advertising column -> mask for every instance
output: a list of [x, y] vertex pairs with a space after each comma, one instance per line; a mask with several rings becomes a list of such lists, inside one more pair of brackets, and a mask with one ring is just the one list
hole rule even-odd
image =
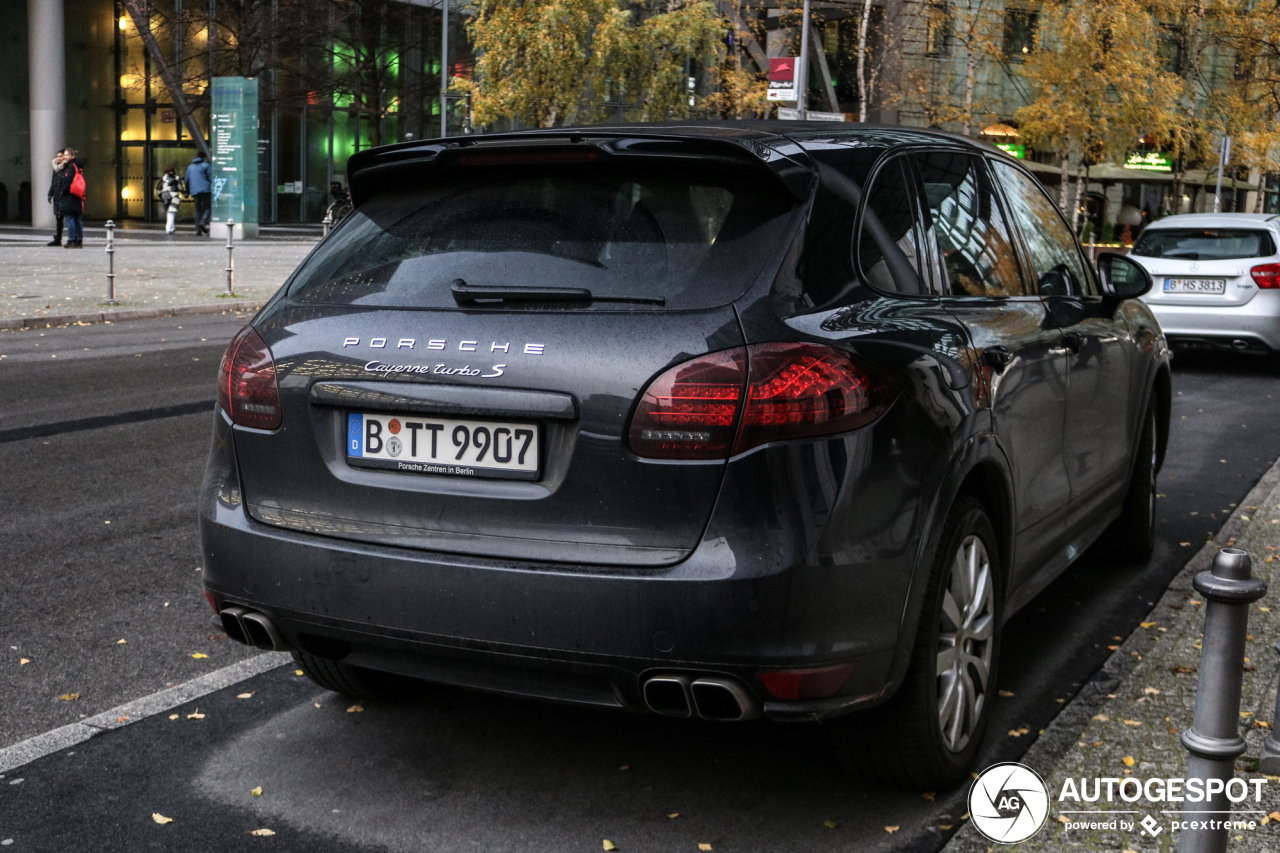
[[228, 219], [235, 221], [235, 239], [256, 237], [258, 232], [258, 83], [256, 79], [237, 77], [217, 77], [212, 80], [211, 132], [212, 138], [212, 218], [210, 230], [211, 238], [226, 238]]

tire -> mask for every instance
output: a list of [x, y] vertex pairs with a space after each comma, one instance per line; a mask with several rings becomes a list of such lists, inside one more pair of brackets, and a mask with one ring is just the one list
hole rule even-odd
[[315, 657], [299, 652], [293, 652], [292, 656], [308, 678], [322, 688], [354, 698], [372, 701], [394, 701], [406, 698], [422, 688], [423, 684], [414, 679]]
[[1142, 432], [1139, 438], [1133, 469], [1124, 500], [1121, 516], [1108, 528], [1104, 543], [1109, 556], [1118, 562], [1131, 563], [1146, 563], [1152, 555], [1155, 545], [1155, 534], [1157, 473], [1156, 410], [1152, 404], [1146, 413]]
[[[895, 696], [882, 706], [837, 720], [831, 727], [836, 754], [845, 768], [871, 782], [924, 791], [945, 789], [967, 777], [985, 731], [996, 689], [1003, 588], [995, 531], [981, 503], [968, 495], [960, 495], [949, 512], [927, 586], [921, 618], [908, 670]], [[947, 653], [958, 645], [967, 652], [963, 658]], [[964, 580], [976, 570], [977, 584]], [[959, 627], [951, 614], [959, 611]]]

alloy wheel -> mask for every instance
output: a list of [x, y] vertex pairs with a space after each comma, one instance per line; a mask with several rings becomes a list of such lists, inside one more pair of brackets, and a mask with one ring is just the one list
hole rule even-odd
[[947, 585], [944, 591], [938, 635], [936, 663], [937, 693], [937, 718], [944, 743], [951, 752], [961, 752], [976, 733], [988, 698], [993, 649], [995, 610], [990, 557], [983, 541], [977, 535], [968, 535], [960, 544], [952, 558]]

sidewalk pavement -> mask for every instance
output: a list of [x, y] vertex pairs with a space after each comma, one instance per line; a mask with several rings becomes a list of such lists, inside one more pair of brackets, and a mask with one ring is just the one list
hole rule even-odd
[[0, 240], [0, 328], [97, 321], [103, 313], [108, 318], [163, 316], [180, 307], [183, 313], [227, 310], [233, 302], [239, 309], [256, 307], [270, 297], [315, 245], [316, 239], [305, 234], [294, 240], [236, 241], [234, 252], [234, 297], [225, 296], [227, 252], [224, 242], [179, 235], [168, 237], [161, 232], [161, 239], [118, 239], [114, 246], [116, 306], [106, 305], [108, 259], [105, 250], [105, 238], [86, 234], [84, 249], [71, 250], [23, 241]]
[[[1140, 627], [1126, 639], [1111, 637], [1113, 654], [1095, 677], [1040, 736], [1020, 762], [1042, 774], [1050, 795], [1049, 821], [1037, 835], [1012, 849], [991, 843], [967, 823], [944, 849], [944, 853], [969, 853], [1015, 849], [1022, 853], [1057, 853], [1061, 851], [1175, 851], [1179, 838], [1169, 830], [1178, 803], [1106, 801], [1105, 789], [1099, 802], [1058, 801], [1066, 779], [1088, 779], [1132, 776], [1142, 780], [1186, 776], [1188, 755], [1179, 740], [1180, 733], [1191, 726], [1196, 694], [1205, 603], [1191, 585], [1194, 574], [1208, 569], [1219, 548], [1233, 546], [1247, 550], [1253, 561], [1253, 575], [1269, 582], [1268, 595], [1250, 606], [1240, 724], [1249, 751], [1237, 761], [1237, 776], [1246, 780], [1267, 779], [1260, 804], [1252, 796], [1235, 807], [1233, 819], [1258, 820], [1257, 829], [1232, 831], [1228, 850], [1255, 853], [1280, 852], [1280, 777], [1265, 777], [1253, 771], [1273, 719], [1278, 657], [1272, 647], [1280, 635], [1280, 464], [1278, 460], [1233, 513], [1214, 540], [1207, 542], [1175, 579]], [[1137, 823], [1150, 814], [1162, 827], [1155, 837], [1143, 833], [1140, 824], [1130, 831], [1073, 829], [1065, 825], [1072, 820], [1106, 821], [1120, 818]], [[1062, 809], [1130, 812], [1110, 815], [1064, 815]]]

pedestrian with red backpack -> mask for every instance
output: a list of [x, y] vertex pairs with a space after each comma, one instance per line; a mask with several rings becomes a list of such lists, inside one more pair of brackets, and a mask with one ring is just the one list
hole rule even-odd
[[53, 193], [57, 210], [65, 218], [66, 232], [65, 248], [83, 248], [83, 224], [82, 220], [86, 187], [82, 162], [78, 159], [76, 150], [69, 147], [64, 150], [63, 168], [55, 176]]

